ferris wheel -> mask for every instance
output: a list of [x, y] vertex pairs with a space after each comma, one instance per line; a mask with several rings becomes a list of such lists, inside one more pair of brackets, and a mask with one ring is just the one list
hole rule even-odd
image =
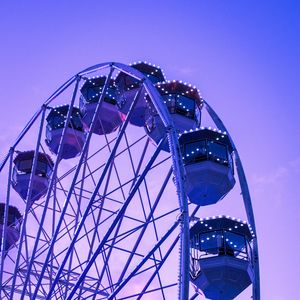
[[[258, 250], [254, 216], [248, 187], [239, 154], [223, 123], [213, 109], [200, 95], [196, 87], [179, 81], [167, 81], [160, 67], [144, 62], [137, 62], [129, 66], [119, 63], [102, 63], [80, 72], [68, 80], [45, 101], [25, 127], [0, 164], [1, 197], [0, 210], [1, 249], [0, 254], [0, 299], [19, 299], [112, 299], [204, 299], [234, 299], [250, 288], [253, 299], [260, 300]], [[234, 189], [240, 189], [241, 202], [247, 221], [225, 215], [221, 211], [211, 216], [204, 215], [205, 208], [228, 202]]]

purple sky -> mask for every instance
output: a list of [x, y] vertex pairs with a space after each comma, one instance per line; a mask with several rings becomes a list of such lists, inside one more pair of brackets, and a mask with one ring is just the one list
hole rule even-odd
[[61, 84], [74, 74], [88, 66], [107, 61], [116, 61], [127, 63], [139, 60], [145, 60], [158, 64], [164, 69], [168, 79], [179, 79], [196, 85], [204, 97], [220, 115], [235, 141], [244, 165], [251, 191], [256, 219], [260, 250], [262, 299], [283, 300], [297, 298], [299, 260], [296, 255], [300, 252], [299, 226], [300, 218], [298, 185], [300, 176], [300, 159], [299, 124], [300, 106], [299, 102], [300, 90], [300, 3], [296, 1], [251, 1], [247, 0], [217, 1], [76, 1], [28, 1], [8, 1], [0, 3], [0, 80], [1, 114], [0, 157], [5, 154], [17, 135], [42, 102]]

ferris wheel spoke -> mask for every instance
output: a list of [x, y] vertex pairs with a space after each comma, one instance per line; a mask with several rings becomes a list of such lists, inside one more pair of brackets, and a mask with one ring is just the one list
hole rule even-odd
[[[115, 283], [106, 287], [98, 293], [101, 294], [101, 293], [103, 294], [107, 297], [105, 298], [106, 300], [109, 295], [107, 292], [108, 290], [113, 289], [118, 285]], [[135, 274], [135, 276], [138, 276], [151, 270], [156, 267], [154, 266], [156, 265], [152, 265], [145, 268], [140, 270], [140, 271]], [[99, 282], [95, 283], [91, 286], [91, 288], [94, 288], [95, 285], [96, 287], [95, 289], [99, 291]], [[90, 296], [91, 297], [85, 296], [84, 299], [90, 299], [88, 298], [93, 297], [93, 300], [96, 295]], [[133, 297], [132, 295], [127, 297], [129, 297], [129, 298]], [[178, 284], [173, 284], [176, 285]]]
[[[167, 285], [157, 288], [146, 291], [144, 294], [145, 295], [157, 292], [158, 291], [160, 291], [160, 289], [163, 289], [164, 291], [170, 288], [177, 286], [177, 283], [173, 283], [175, 284], [171, 284]], [[119, 298], [119, 300], [125, 300], [134, 298], [135, 299], [139, 299], [134, 297], [140, 296], [140, 294], [134, 294], [129, 296]]]
[[[35, 222], [36, 222], [38, 226], [42, 226], [40, 225], [40, 221], [36, 214], [34, 209], [32, 208], [30, 208], [29, 212], [32, 217], [33, 217]], [[44, 228], [42, 228], [42, 232], [44, 239], [44, 240], [41, 237], [41, 241], [48, 242], [52, 239], [51, 238], [47, 232]], [[35, 239], [35, 236], [31, 236], [27, 234], [27, 237], [31, 237], [29, 238]]]
[[[69, 193], [65, 202], [64, 207], [57, 225], [55, 234], [53, 236], [51, 244], [46, 258], [45, 265], [46, 265], [49, 258], [51, 254], [52, 249], [57, 236], [57, 234], [63, 221], [64, 214], [70, 201], [70, 199], [73, 188], [71, 187]], [[87, 150], [89, 141], [91, 137], [91, 132], [90, 132], [84, 144], [84, 148], [81, 155], [80, 161], [76, 168], [75, 175], [73, 181], [72, 186], [74, 186], [85, 154], [86, 150]], [[103, 93], [99, 102], [93, 117], [93, 121], [95, 120], [98, 109], [99, 110], [101, 102], [104, 97], [104, 93]], [[114, 69], [110, 68], [110, 72], [108, 78], [104, 87], [104, 92], [107, 87], [110, 78]], [[37, 286], [41, 284], [43, 274], [45, 270], [43, 268], [40, 279]], [[36, 288], [34, 295], [35, 296], [37, 292]], [[70, 114], [70, 110], [69, 109], [68, 114]], [[68, 120], [67, 119], [66, 124], [68, 124]], [[78, 80], [77, 82], [77, 87], [78, 85]], [[93, 124], [92, 122], [92, 128], [93, 126], [94, 122]], [[63, 139], [64, 135], [62, 135]]]
[[[128, 148], [129, 155], [132, 168], [135, 175], [136, 176], [139, 172], [140, 166], [141, 168], [142, 162], [149, 144], [149, 140], [148, 138], [145, 146], [142, 152], [141, 158], [138, 165], [137, 170], [135, 170], [133, 160], [131, 153], [130, 148]], [[139, 188], [138, 191], [139, 197], [141, 204], [141, 208], [142, 206], [143, 213], [145, 220], [146, 221], [147, 221], [145, 209], [144, 204], [140, 190]], [[144, 182], [149, 208], [151, 211], [151, 203], [147, 186], [146, 179], [144, 179]], [[151, 223], [153, 224], [156, 237], [157, 241], [158, 239], [157, 231], [156, 229], [155, 222]], [[128, 146], [128, 141], [125, 133], [125, 138], [127, 146]], [[162, 258], [161, 252], [159, 248], [160, 258]], [[122, 274], [119, 280], [120, 282], [122, 279]], [[133, 180], [133, 182], [132, 185], [134, 182]]]
[[[122, 204], [122, 202], [117, 200], [118, 199], [109, 198], [108, 196], [117, 191], [128, 184], [129, 184], [135, 181], [139, 176], [138, 174], [135, 178], [128, 180], [121, 185], [112, 190], [106, 194], [102, 194], [104, 195], [100, 198], [104, 197], [109, 200], [114, 201], [118, 203]], [[152, 170], [154, 168], [167, 161], [171, 157], [167, 157], [156, 164], [149, 170]], [[87, 190], [84, 190], [85, 193], [89, 193], [91, 194], [93, 193]], [[87, 196], [86, 199], [89, 199]], [[124, 152], [125, 150], [121, 151]], [[103, 163], [102, 168], [104, 165]], [[117, 154], [116, 157], [118, 156]], [[121, 154], [120, 152], [119, 154]], [[76, 190], [76, 187], [75, 188]]]
[[[99, 282], [101, 282], [105, 271], [107, 266], [108, 266], [109, 259], [112, 253], [112, 250], [115, 249], [119, 249], [119, 250], [127, 252], [125, 249], [122, 249], [118, 247], [116, 247], [117, 242], [118, 243], [117, 239], [119, 230], [121, 226], [122, 222], [122, 218], [121, 218], [118, 224], [117, 228], [115, 232], [115, 234], [111, 241], [111, 246], [109, 247], [109, 251], [106, 257], [106, 258], [102, 272], [100, 277], [99, 278]], [[147, 141], [145, 148], [143, 149], [147, 149], [148, 143]], [[142, 157], [140, 161], [142, 161], [142, 159], [144, 156], [142, 153]], [[120, 184], [120, 180], [118, 176], [118, 180]], [[133, 171], [135, 172], [134, 168], [133, 166]], [[141, 152], [144, 153], [145, 153], [145, 151]], [[142, 163], [138, 164], [141, 165], [141, 164]], [[127, 237], [126, 235], [125, 238]], [[128, 252], [130, 253], [129, 250]], [[90, 253], [92, 253], [91, 251]], [[124, 196], [124, 193], [123, 194]], [[112, 246], [113, 245], [115, 246]]]
[[[158, 266], [155, 271], [149, 279], [148, 281], [141, 292], [140, 293], [138, 298], [136, 299], [139, 300], [140, 300], [142, 296], [143, 295], [145, 294], [149, 286], [155, 277], [156, 276], [159, 274], [159, 270], [160, 270], [164, 263], [167, 259], [178, 242], [179, 241], [179, 237], [176, 237], [174, 241], [169, 249], [166, 253], [162, 260]], [[161, 284], [160, 287], [163, 291], [163, 288]]]
[[[100, 196], [101, 200], [99, 210], [96, 221], [94, 221], [95, 225], [95, 230], [92, 238], [91, 249], [92, 249], [95, 242], [96, 236], [99, 242], [100, 239], [99, 234], [97, 229], [98, 227], [101, 223], [101, 217], [103, 209], [103, 205], [106, 198], [107, 197], [104, 197]], [[104, 194], [106, 194], [108, 186], [110, 175], [111, 177], [112, 166], [111, 164], [111, 166], [109, 169], [107, 178], [104, 190]], [[94, 186], [96, 186], [96, 183], [94, 179], [93, 180]], [[89, 258], [91, 254], [91, 252], [90, 251], [88, 257]]]
[[[113, 247], [109, 247], [109, 250], [107, 254], [103, 250], [102, 254], [104, 263], [104, 268], [103, 266], [101, 274], [99, 277], [99, 282], [101, 283], [104, 273], [105, 272], [106, 273], [110, 283], [111, 283], [112, 286], [112, 281], [109, 269], [108, 262], [112, 252]], [[113, 167], [117, 177], [122, 194], [124, 201], [125, 199], [125, 194], [122, 188], [120, 177], [118, 173], [117, 168], [115, 163], [113, 163], [112, 166]], [[120, 222], [117, 229], [115, 233], [115, 235], [112, 241], [112, 245], [116, 243], [116, 238], [118, 234], [119, 228], [121, 226], [121, 222]], [[88, 261], [93, 252], [92, 251], [93, 247], [91, 247], [90, 250], [88, 258]], [[101, 203], [101, 208], [103, 208], [103, 204], [105, 199], [103, 196]], [[106, 192], [108, 185], [108, 180], [107, 183], [103, 194], [106, 194]], [[100, 221], [101, 210], [99, 213], [99, 217], [97, 221], [98, 225]], [[100, 239], [98, 235], [98, 242], [100, 242]], [[109, 145], [108, 143], [109, 152], [110, 150], [111, 152]], [[110, 178], [110, 175], [107, 177]], [[126, 139], [126, 135], [125, 133], [125, 137]], [[128, 145], [127, 143], [127, 147], [128, 149]], [[110, 172], [112, 169], [111, 167]], [[97, 231], [94, 232], [97, 233]]]
[[[41, 139], [42, 134], [42, 130], [45, 116], [45, 107], [42, 107], [42, 115], [39, 127], [39, 131], [37, 140], [36, 145], [35, 152], [33, 158], [33, 162], [31, 170], [32, 172], [30, 176], [28, 189], [26, 197], [26, 202], [25, 213], [21, 228], [20, 240], [18, 249], [17, 256], [15, 263], [15, 268], [14, 273], [17, 273], [19, 262], [21, 256], [21, 252], [23, 240], [24, 239], [26, 238], [26, 227], [28, 213], [30, 205], [30, 201], [29, 200], [31, 197], [33, 186], [33, 177], [36, 171], [38, 155], [39, 147]], [[14, 277], [12, 283], [12, 288], [11, 299], [13, 299], [14, 287], [16, 281], [16, 277]], [[10, 166], [10, 169], [12, 169], [12, 166]], [[0, 290], [0, 294], [1, 296], [1, 292]], [[10, 176], [9, 179], [10, 181]]]
[[135, 193], [146, 175], [152, 165], [156, 159], [160, 151], [163, 141], [158, 145], [158, 146], [155, 152], [149, 161], [143, 172], [136, 183], [132, 190], [130, 194], [119, 211], [110, 227], [107, 231], [101, 242], [96, 250], [93, 255], [85, 269], [82, 273], [78, 280], [76, 284], [69, 295], [68, 299], [73, 296], [76, 291], [76, 290], [81, 283], [84, 279], [85, 276], [94, 262], [108, 238], [122, 217]]
[[[113, 159], [125, 130], [130, 117], [130, 113], [134, 107], [136, 101], [134, 101], [131, 106], [131, 110], [128, 114], [122, 126], [117, 139], [114, 145], [113, 149], [107, 162], [105, 166], [100, 179], [94, 192], [86, 209], [84, 214], [74, 235], [74, 239], [73, 240], [70, 244], [69, 249], [62, 263], [61, 268], [63, 268], [70, 253], [71, 252], [75, 242], [84, 223], [91, 206], [95, 200], [96, 194], [98, 191], [103, 181], [109, 167]], [[60, 275], [60, 269], [53, 283], [51, 288], [50, 286], [49, 294], [48, 298], [50, 297], [52, 292], [53, 288], [57, 282]]]
[[[92, 240], [90, 248], [87, 259], [87, 261], [89, 260], [93, 252], [92, 251], [97, 236], [98, 243], [100, 241], [100, 237], [97, 229], [100, 224], [101, 217], [103, 209], [103, 205], [105, 198], [103, 197], [100, 204], [100, 208], [97, 216], [97, 220], [96, 221], [94, 220], [95, 225], [95, 229], [92, 238]], [[113, 165], [112, 163], [109, 169], [107, 178], [104, 190], [104, 194], [106, 193], [108, 186], [109, 178], [110, 178]], [[98, 278], [102, 276], [103, 270], [105, 270], [108, 275], [110, 272], [108, 267], [104, 267], [106, 268], [102, 268], [101, 276], [97, 268], [97, 270]], [[83, 291], [82, 289], [83, 287], [83, 283], [80, 288], [79, 295], [81, 295]], [[94, 186], [96, 186], [96, 183], [94, 179], [93, 180]], [[105, 254], [106, 253], [101, 254], [104, 256]], [[66, 293], [65, 298], [67, 295]], [[98, 265], [96, 264], [95, 264], [96, 266]], [[100, 280], [99, 283], [100, 285]]]
[[128, 151], [129, 158], [131, 166], [133, 173], [134, 176], [131, 184], [131, 188], [132, 188], [136, 180], [141, 168], [143, 161], [145, 157], [146, 152], [148, 148], [149, 143], [149, 139], [147, 139], [142, 151], [138, 164], [137, 169], [135, 169], [133, 160], [129, 144], [126, 133], [124, 135], [126, 144], [126, 148]]
[[[161, 288], [161, 291], [163, 299], [165, 299], [164, 291], [162, 287], [162, 280], [160, 275], [158, 271], [159, 269], [159, 268], [156, 262], [155, 254], [153, 252], [153, 258], [155, 262], [155, 266], [157, 273], [156, 271], [156, 275], [158, 278], [159, 284]], [[157, 242], [159, 239], [156, 224], [154, 220], [154, 209], [153, 212], [151, 216], [152, 222], [151, 222], [153, 226], [154, 231], [156, 240]], [[151, 203], [147, 186], [146, 180], [144, 180], [145, 190], [146, 188], [146, 193], [149, 205], [149, 207], [152, 213]], [[161, 260], [163, 259], [162, 254], [161, 248], [159, 246], [158, 251], [160, 259]]]
[[[58, 166], [62, 152], [62, 146], [64, 142], [65, 138], [65, 134], [67, 127], [68, 126], [64, 126], [58, 149], [58, 153], [56, 161], [54, 165], [53, 171], [49, 185], [49, 188], [46, 196], [45, 205], [42, 216], [40, 221], [41, 225], [38, 230], [37, 234], [37, 238], [34, 245], [32, 253], [33, 253], [32, 257], [28, 266], [28, 277], [26, 277], [26, 278], [23, 290], [25, 294], [26, 286], [27, 284], [30, 279], [30, 273], [34, 259], [34, 254], [37, 249], [39, 241], [39, 239], [45, 219], [48, 205], [49, 203], [50, 197], [55, 180], [55, 175], [57, 172]], [[72, 99], [70, 104], [70, 108], [67, 114], [66, 123], [67, 124], [69, 123], [72, 115], [72, 112], [77, 92], [80, 79], [76, 77], [76, 83], [73, 92]], [[23, 299], [25, 295], [23, 293], [21, 296], [21, 300]], [[13, 293], [12, 291], [11, 300], [13, 300]], [[28, 205], [29, 201], [25, 204]]]
[[[24, 241], [25, 247], [25, 253], [26, 257], [23, 259], [28, 262], [29, 260], [28, 242], [27, 236], [26, 234], [26, 230], [25, 232], [25, 237]], [[32, 287], [31, 282], [29, 282], [28, 288], [30, 295], [31, 293]], [[34, 267], [35, 271], [36, 271], [35, 265]]]
[[[173, 210], [166, 213], [156, 218], [144, 223], [142, 221], [142, 225], [140, 225], [136, 227], [132, 228], [131, 229], [120, 234], [119, 235], [118, 237], [122, 237], [122, 239], [124, 239], [129, 235], [130, 235], [136, 231], [141, 229], [148, 225], [149, 224], [155, 221], [159, 220], [176, 212], [178, 212], [179, 209], [177, 208], [178, 209], [173, 209]], [[110, 217], [116, 214], [117, 214], [118, 211], [115, 211]], [[112, 241], [114, 239], [112, 238], [107, 240], [109, 241], [108, 242]], [[154, 210], [156, 205], [154, 206], [153, 207]]]
[[[112, 274], [109, 266], [109, 265], [107, 265], [105, 269], [106, 273], [106, 276], [108, 280], [108, 283], [111, 287], [113, 284]], [[102, 254], [102, 259], [104, 262], [108, 260], [108, 258], [104, 250]], [[99, 284], [100, 286], [100, 281]], [[111, 290], [112, 292], [112, 289]]]
[[[73, 213], [73, 214], [68, 213], [70, 214], [68, 215], [74, 218], [74, 221], [71, 221], [75, 223], [74, 227], [76, 228], [76, 220], [77, 212], [80, 216], [80, 210], [78, 211], [76, 211], [72, 203], [70, 203], [70, 207]], [[62, 220], [64, 226], [66, 226], [62, 229], [65, 230], [71, 240], [72, 238], [72, 237], [68, 229], [68, 225], [66, 221], [63, 218], [63, 222]], [[67, 215], [67, 213], [63, 213], [63, 211], [58, 201], [56, 201], [58, 208], [58, 213], [59, 211], [61, 215]], [[60, 182], [59, 181], [60, 186], [60, 190], [64, 192], [63, 193], [65, 197], [67, 196], [67, 192], [66, 191], [62, 186]], [[79, 204], [78, 195], [75, 193], [73, 193], [75, 201], [76, 199], [76, 201], [77, 206]], [[86, 232], [86, 229], [84, 225], [84, 229]]]
[[[71, 231], [72, 227], [69, 226], [73, 224], [71, 223], [75, 223], [75, 219], [68, 224], [64, 221], [64, 224], [65, 226], [60, 233], [61, 234], [59, 239], [62, 239], [65, 235], [69, 236], [69, 239], [73, 238], [72, 237], [69, 231], [70, 229]], [[37, 258], [43, 254], [44, 252], [48, 250], [48, 247], [50, 243], [50, 238], [48, 238], [45, 242], [45, 244], [44, 245], [39, 247], [36, 251], [35, 258]], [[73, 228], [76, 226], [77, 225], [73, 225]], [[78, 258], [78, 253], [77, 256]], [[44, 247], [44, 251], [43, 249]], [[60, 211], [60, 208], [59, 209]], [[41, 239], [40, 240], [41, 242]]]
[[6, 239], [6, 235], [5, 233], [8, 226], [8, 213], [9, 209], [10, 191], [11, 186], [10, 183], [12, 175], [13, 152], [14, 151], [10, 151], [9, 164], [8, 182], [6, 194], [6, 201], [3, 221], [3, 226], [1, 234], [1, 240], [0, 267], [0, 297], [1, 299], [2, 286], [4, 262], [4, 258], [6, 253], [5, 249]]
[[[89, 174], [88, 173], [87, 177], [82, 178], [80, 181], [76, 182], [77, 185], [81, 180], [83, 180], [87, 179], [88, 176], [94, 174], [95, 173], [104, 167], [105, 167], [105, 163], [103, 163], [94, 170]], [[87, 160], [83, 162], [85, 163], [89, 160], [93, 158], [94, 156], [98, 154], [106, 148], [107, 148], [107, 144], [106, 144], [98, 150], [93, 153], [93, 154], [89, 156]], [[144, 139], [145, 139], [146, 135], [144, 135], [130, 145], [130, 147], [134, 146], [135, 145]], [[76, 165], [75, 167], [73, 167], [60, 178], [61, 179], [62, 179], [67, 176], [76, 169]], [[123, 148], [120, 152], [116, 153], [115, 158], [116, 158], [121, 155], [128, 150], [127, 149], [126, 147], [124, 150]], [[116, 137], [111, 140], [108, 144], [112, 144], [116, 141], [117, 137]]]
[[[26, 269], [22, 269], [20, 268], [19, 272], [21, 281], [19, 285], [18, 284], [17, 289], [19, 289], [23, 288], [24, 283], [27, 275], [27, 271]], [[32, 295], [32, 290], [30, 289], [35, 287], [35, 284], [33, 280], [29, 282], [28, 288], [26, 288], [25, 294], [28, 295]], [[37, 281], [39, 277], [39, 274], [36, 268], [34, 271], [31, 271], [31, 276]], [[46, 295], [46, 292], [43, 286], [40, 292], [44, 295]]]
[[[147, 290], [149, 286], [155, 277], [158, 273], [161, 267], [162, 267], [164, 263], [167, 259], [178, 242], [179, 241], [179, 237], [180, 236], [176, 237], [174, 241], [160, 263], [158, 267], [149, 279], [142, 291], [141, 291], [137, 300], [140, 300], [142, 296], [143, 295], [147, 293]], [[192, 218], [198, 210], [200, 208], [198, 207], [192, 212], [191, 217]]]
[[171, 176], [172, 172], [170, 169], [158, 194], [153, 205], [149, 214], [145, 221], [145, 226], [143, 226], [142, 230], [139, 235], [137, 239], [135, 244], [131, 250], [131, 254], [127, 260], [127, 261], [124, 267], [118, 280], [118, 282], [121, 282], [130, 264], [133, 257], [134, 256], [143, 236], [146, 230], [148, 225], [152, 219], [154, 212], [159, 202], [164, 191]]
[[[104, 273], [108, 274], [109, 283], [110, 281], [112, 284], [111, 276], [109, 276], [110, 273], [109, 268], [108, 262], [112, 253], [113, 247], [109, 247], [108, 253], [106, 255], [105, 250], [101, 253], [104, 259], [104, 265], [102, 269], [101, 275], [99, 277], [99, 283], [101, 283]], [[115, 162], [113, 162], [112, 165], [116, 174], [117, 180], [121, 190], [122, 197], [124, 202], [126, 198], [124, 191], [122, 187], [120, 178]], [[116, 240], [116, 236], [117, 238], [122, 223], [123, 217], [122, 217], [119, 222], [115, 231], [115, 233], [112, 241], [110, 245], [115, 244]], [[90, 250], [88, 260], [89, 260], [91, 256], [94, 253]], [[106, 190], [108, 186], [108, 183], [105, 187], [104, 195], [106, 192]], [[109, 144], [107, 143], [108, 144], [108, 148], [111, 154], [111, 150]], [[126, 142], [127, 142], [126, 134], [125, 132], [124, 135]], [[101, 203], [103, 204], [105, 199], [104, 197]], [[129, 153], [130, 152], [129, 148], [127, 143], [127, 147]], [[100, 242], [100, 240], [98, 237], [98, 242]], [[105, 134], [106, 143], [107, 139]]]
[[[116, 158], [123, 154], [127, 151], [128, 151], [128, 148], [130, 148], [134, 146], [138, 143], [145, 139], [146, 135], [144, 135], [138, 139], [131, 144], [127, 147], [123, 149], [115, 154], [115, 158]], [[81, 180], [86, 180], [88, 176], [90, 176], [92, 175], [104, 167], [105, 167], [105, 163], [104, 163], [91, 172], [85, 177]], [[94, 155], [99, 153], [99, 152], [105, 148], [107, 148], [108, 145], [104, 145], [99, 151], [97, 151], [92, 155], [88, 158], [88, 160], [94, 156]], [[74, 171], [74, 166], [73, 168], [69, 170], [70, 171], [63, 176], [63, 177], [69, 175], [69, 173]], [[113, 139], [113, 140], [108, 143], [109, 144], [110, 144], [116, 140], [116, 138]], [[161, 162], [162, 164], [165, 160]], [[78, 184], [79, 182], [75, 183]], [[124, 185], [123, 183], [122, 187]]]
[[[76, 193], [73, 193], [78, 209], [76, 212], [74, 207], [72, 203], [70, 201], [70, 206], [72, 210], [74, 213], [74, 219], [72, 222], [74, 221], [74, 227], [73, 225], [74, 230], [76, 229], [78, 221], [78, 219], [81, 215], [80, 206], [80, 197], [79, 199], [77, 198], [81, 195], [77, 195]], [[66, 231], [70, 239], [71, 241], [73, 237], [70, 233], [69, 223], [68, 225], [64, 219], [63, 221], [64, 225], [65, 225], [63, 229]], [[91, 243], [88, 236], [88, 231], [85, 225], [84, 224], [83, 228], [87, 238], [87, 241], [90, 248], [91, 244]], [[93, 218], [94, 222], [94, 210], [91, 210], [91, 214]], [[76, 250], [75, 249], [75, 253], [78, 260], [79, 260], [79, 256]], [[61, 211], [62, 213], [62, 210], [58, 202], [57, 203], [60, 212]], [[65, 191], [64, 193], [65, 197], [68, 197], [68, 195]], [[65, 190], [62, 188], [61, 186], [62, 190]]]
[[[130, 274], [130, 275], [123, 280], [118, 286], [115, 290], [108, 298], [108, 300], [110, 300], [114, 299], [114, 298], [128, 282], [140, 269], [147, 261], [160, 246], [160, 245], [164, 243], [166, 239], [170, 236], [177, 227], [179, 225], [179, 221], [176, 221], [170, 228], [167, 232], [156, 244], [148, 253], [143, 259], [134, 269]], [[70, 296], [69, 294], [69, 298], [66, 300], [71, 300]]]
[[[159, 239], [156, 224], [154, 220], [154, 211], [151, 207], [151, 203], [149, 193], [148, 191], [146, 179], [144, 179], [144, 184], [147, 198], [150, 211], [151, 211], [151, 216], [150, 219], [152, 219], [152, 223], [155, 235], [156, 241], [160, 240]], [[157, 272], [156, 275], [158, 278], [159, 283], [161, 288], [161, 291], [163, 299], [165, 299], [164, 291], [162, 287], [162, 283], [161, 278], [159, 272]], [[156, 262], [155, 254], [153, 254], [153, 258], [155, 262], [155, 267], [158, 271], [159, 269]], [[160, 260], [162, 260], [162, 254], [160, 246], [158, 249]], [[148, 219], [146, 217], [145, 210], [143, 209], [146, 221], [148, 221]], [[168, 177], [167, 181], [167, 183], [169, 179]], [[153, 211], [153, 214], [152, 212]]]
[[[114, 236], [111, 242], [111, 245], [107, 254], [106, 255], [104, 250], [104, 254], [105, 256], [104, 267], [100, 277], [99, 278], [99, 282], [101, 283], [104, 273], [104, 272], [107, 268], [109, 266], [108, 263], [113, 249], [116, 249], [116, 247], [111, 246], [114, 245], [118, 243], [117, 239], [124, 215], [120, 220], [115, 231]], [[133, 165], [132, 158], [130, 153], [130, 149], [128, 146], [128, 142], [126, 136], [126, 134], [124, 134], [131, 162], [132, 162], [132, 168], [135, 175], [136, 173]], [[140, 166], [142, 161], [144, 157], [144, 154], [147, 148], [148, 144], [148, 142], [147, 142], [141, 157], [139, 165]], [[120, 177], [118, 174], [115, 164], [114, 163], [114, 167], [118, 180], [120, 186], [121, 184]], [[121, 189], [124, 200], [125, 202], [125, 194], [123, 190]], [[133, 180], [131, 187], [133, 187], [135, 180]]]
[[197, 298], [199, 295], [200, 294], [196, 293], [188, 300], [193, 300]]
[[[60, 252], [59, 252], [54, 256], [57, 257], [58, 257], [62, 255], [68, 248], [68, 246], [66, 246], [66, 247], [60, 250]], [[64, 229], [63, 228], [62, 232], [65, 231], [60, 237], [58, 237], [57, 241], [59, 241], [64, 238], [65, 235], [68, 235], [68, 232]], [[36, 257], [37, 258], [41, 255], [46, 251], [49, 249], [47, 248], [45, 249], [43, 253], [42, 250], [44, 249], [40, 248], [40, 253], [37, 254]], [[79, 236], [78, 241], [80, 241], [85, 238], [85, 235], [84, 235], [80, 237]], [[88, 234], [94, 231], [94, 229], [90, 229], [87, 233]], [[68, 229], [72, 230], [74, 228], [75, 230], [75, 225], [74, 225]], [[74, 221], [75, 220], [71, 221], [74, 222]], [[46, 244], [45, 248], [47, 246]]]
[[7, 289], [7, 287], [5, 287], [4, 286], [3, 291], [6, 297], [5, 299], [9, 299], [9, 295]]

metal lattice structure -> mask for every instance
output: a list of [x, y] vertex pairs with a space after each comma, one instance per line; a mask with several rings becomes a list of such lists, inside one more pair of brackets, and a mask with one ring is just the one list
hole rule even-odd
[[[178, 129], [157, 85], [145, 71], [119, 63], [104, 63], [89, 68], [73, 76], [47, 99], [24, 128], [0, 165], [0, 174], [3, 200], [2, 235], [0, 263], [0, 299], [7, 299], [176, 299], [184, 300], [197, 298], [190, 283], [190, 223], [200, 218], [200, 205], [190, 202], [187, 195], [186, 179], [187, 175], [178, 136]], [[241, 161], [231, 136], [227, 133], [233, 152], [233, 158], [248, 221], [252, 228], [251, 264], [254, 274], [252, 285], [253, 299], [260, 300], [258, 251], [255, 224], [250, 195]], [[135, 126], [133, 121], [141, 97], [146, 100], [146, 114], [155, 113], [157, 128], [161, 128], [161, 137], [152, 142], [145, 126]], [[124, 112], [110, 113], [105, 106], [109, 101], [118, 107], [114, 97], [110, 95], [112, 89], [116, 89], [116, 97], [124, 97], [118, 89], [118, 79], [121, 74], [134, 90], [133, 100]], [[227, 132], [223, 123], [208, 103], [201, 98], [199, 109], [205, 110], [220, 132]], [[95, 98], [88, 123], [78, 124], [83, 109], [87, 120], [88, 107], [85, 100]], [[99, 80], [101, 87], [98, 93], [90, 94], [92, 90]], [[21, 214], [9, 212], [11, 206], [17, 207]], [[113, 126], [105, 125], [110, 119], [114, 121]], [[11, 231], [15, 238], [11, 240]]]

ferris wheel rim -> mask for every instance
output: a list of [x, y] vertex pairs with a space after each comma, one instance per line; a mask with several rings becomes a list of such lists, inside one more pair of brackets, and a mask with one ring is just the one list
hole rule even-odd
[[[181, 248], [179, 256], [181, 260], [180, 265], [178, 287], [179, 285], [179, 299], [184, 300], [188, 299], [189, 273], [187, 268], [188, 264], [189, 238], [189, 208], [184, 186], [184, 178], [183, 163], [179, 151], [179, 146], [176, 129], [174, 125], [169, 112], [166, 107], [162, 104], [161, 97], [149, 79], [145, 75], [129, 66], [120, 63], [110, 62], [95, 65], [85, 69], [72, 77], [68, 80], [49, 97], [28, 123], [20, 134], [17, 140], [0, 166], [0, 172], [11, 155], [18, 143], [25, 135], [31, 126], [46, 109], [56, 97], [58, 97], [63, 91], [74, 83], [78, 84], [80, 79], [91, 73], [101, 69], [110, 68], [111, 72], [115, 70], [125, 73], [141, 81], [152, 101], [157, 111], [167, 130], [167, 135], [172, 156], [172, 167], [175, 180], [179, 203], [180, 215], [178, 223], [181, 227], [180, 233], [181, 243]], [[258, 259], [257, 240], [255, 237], [255, 246], [257, 257], [257, 271], [255, 287], [257, 290], [254, 295], [255, 299], [259, 300], [259, 270]], [[217, 121], [216, 126], [221, 129], [227, 132], [226, 128], [222, 122], [206, 101], [204, 101], [206, 109], [211, 112], [214, 117], [219, 119], [221, 123]], [[236, 154], [236, 165], [239, 164], [238, 172], [244, 173], [242, 165], [236, 148], [230, 135], [228, 134]], [[256, 236], [256, 231], [255, 227], [254, 216], [250, 217], [251, 224]], [[252, 214], [253, 215], [253, 210], [251, 206]], [[250, 202], [251, 205], [251, 197]]]

